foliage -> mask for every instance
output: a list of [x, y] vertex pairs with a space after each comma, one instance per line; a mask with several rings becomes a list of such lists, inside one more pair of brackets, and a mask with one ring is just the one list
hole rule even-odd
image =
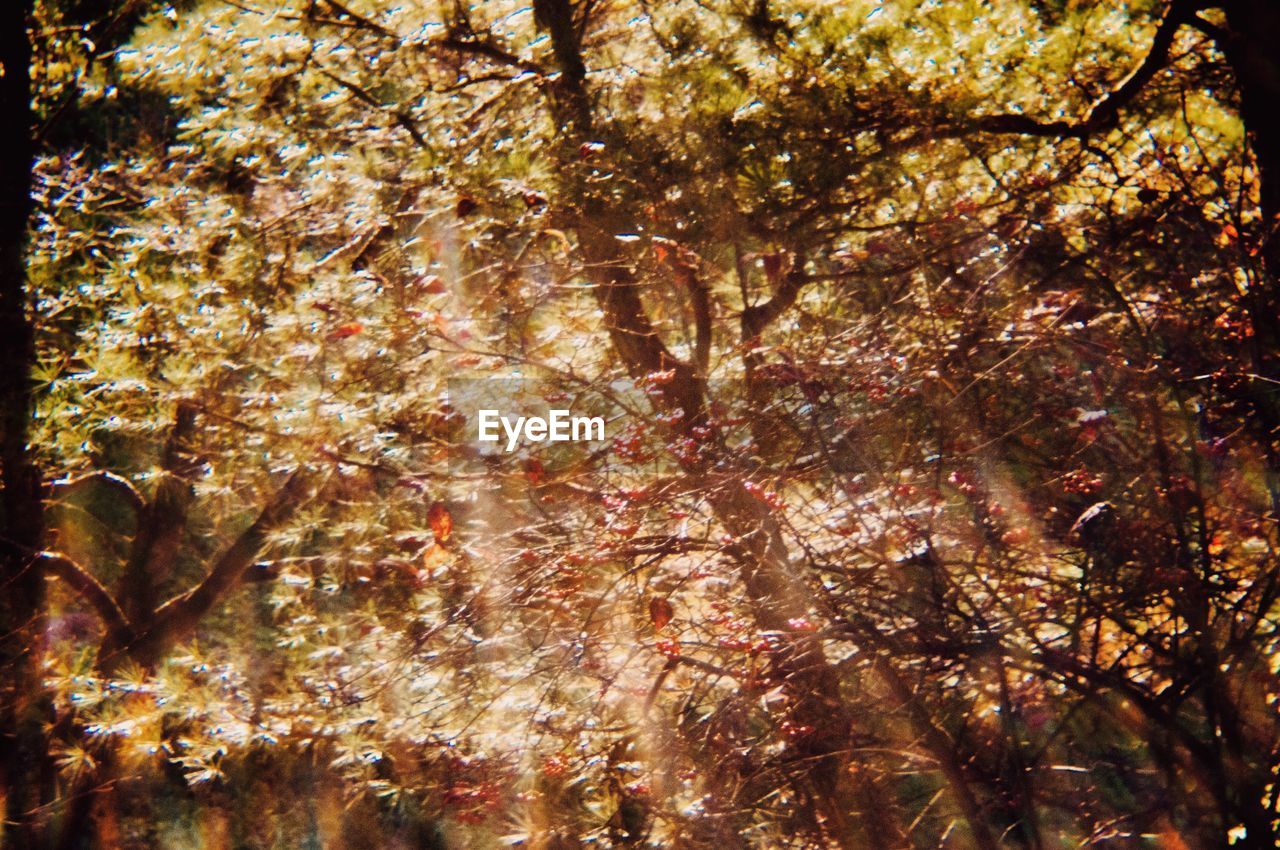
[[[127, 3], [99, 13], [47, 0], [34, 16], [36, 121], [43, 126], [26, 274], [39, 338], [32, 452], [49, 480], [45, 667], [59, 823], [95, 847], [624, 846], [894, 847], [1271, 846], [1280, 829], [1277, 608], [1276, 276], [1262, 139], [1243, 114], [1238, 9], [1183, 3], [701, 1], [382, 4], [368, 1]], [[476, 386], [523, 404], [564, 404], [609, 416], [609, 441], [480, 457], [462, 430]]]

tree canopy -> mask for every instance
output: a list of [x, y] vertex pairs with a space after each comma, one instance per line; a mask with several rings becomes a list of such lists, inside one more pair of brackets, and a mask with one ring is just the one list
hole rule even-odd
[[[0, 197], [0, 369], [3, 595], [0, 650], [6, 848], [718, 847], [961, 848], [1273, 848], [1280, 835], [1280, 139], [1267, 113], [1280, 101], [1280, 12], [1263, 0], [852, 0], [562, 0], [380, 3], [373, 0], [35, 0], [4, 11], [2, 101], [17, 126]], [[606, 439], [489, 450], [469, 431], [484, 403], [529, 412], [563, 407], [606, 420]]]

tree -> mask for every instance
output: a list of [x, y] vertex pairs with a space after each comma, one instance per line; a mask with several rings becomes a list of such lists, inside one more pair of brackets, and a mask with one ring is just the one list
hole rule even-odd
[[[47, 132], [36, 171], [36, 226], [25, 269], [39, 318], [34, 462], [50, 472], [49, 531], [27, 548], [57, 584], [27, 607], [51, 621], [45, 676], [53, 725], [31, 749], [57, 761], [47, 792], [71, 842], [163, 844], [179, 810], [249, 846], [274, 846], [266, 823], [286, 824], [289, 840], [354, 844], [359, 833], [450, 845], [1028, 846], [1159, 840], [1185, 847], [1274, 846], [1280, 730], [1276, 720], [1276, 294], [1270, 103], [1275, 15], [1262, 3], [994, 4], [752, 2], [384, 4], [314, 0], [275, 7], [209, 2], [130, 15], [68, 88], [37, 74], [49, 118], [97, 130]], [[487, 455], [465, 432], [481, 397], [524, 410], [566, 404], [606, 417], [610, 440]], [[310, 788], [321, 804], [299, 813], [288, 788]], [[148, 105], [125, 123], [119, 103]], [[93, 19], [79, 5], [57, 20]]]

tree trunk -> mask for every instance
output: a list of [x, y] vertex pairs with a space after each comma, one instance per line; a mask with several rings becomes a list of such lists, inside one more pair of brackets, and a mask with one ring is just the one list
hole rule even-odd
[[49, 705], [39, 677], [44, 605], [44, 575], [35, 558], [43, 532], [42, 478], [28, 447], [32, 403], [33, 329], [27, 314], [25, 251], [31, 192], [33, 156], [30, 74], [31, 50], [26, 24], [34, 3], [11, 0], [0, 8], [0, 112], [16, 130], [9, 138], [0, 168], [0, 480], [4, 486], [0, 506], [0, 751], [0, 780], [5, 806], [4, 847], [38, 848], [44, 845], [43, 824], [52, 781], [46, 726]]
[[[839, 674], [825, 657], [819, 642], [792, 624], [808, 615], [812, 598], [806, 583], [794, 570], [776, 515], [743, 488], [744, 481], [733, 472], [732, 454], [709, 445], [708, 455], [684, 463], [685, 471], [702, 485], [717, 519], [735, 540], [728, 550], [737, 563], [757, 627], [782, 636], [770, 660], [770, 677], [783, 682], [789, 699], [787, 721], [805, 731], [788, 748], [786, 768], [811, 828], [833, 847], [861, 846], [871, 839], [888, 848], [909, 843], [886, 805], [858, 806], [858, 802], [886, 799], [870, 777], [854, 780], [849, 777], [847, 748], [855, 722], [840, 692]], [[580, 146], [598, 141], [579, 41], [580, 23], [574, 20], [574, 5], [568, 0], [534, 0], [536, 19], [550, 34], [559, 75], [550, 91], [552, 117], [560, 128], [561, 150], [559, 172], [565, 201], [573, 206], [568, 213], [612, 343], [627, 371], [634, 376], [660, 371], [674, 372], [656, 405], [668, 414], [679, 413], [674, 436], [693, 436], [695, 427], [705, 423], [705, 376], [693, 365], [674, 356], [662, 341], [643, 304], [641, 284], [614, 235], [632, 229], [617, 207], [588, 180], [590, 166], [580, 161]], [[858, 825], [851, 822], [851, 809], [860, 808]], [[972, 823], [974, 834], [982, 834], [983, 824]]]
[[1249, 137], [1259, 175], [1261, 211], [1265, 220], [1267, 239], [1265, 256], [1273, 274], [1280, 273], [1280, 240], [1271, 237], [1276, 233], [1276, 218], [1280, 213], [1280, 125], [1274, 124], [1274, 109], [1280, 101], [1280, 54], [1276, 49], [1280, 31], [1280, 7], [1270, 0], [1236, 0], [1225, 5], [1229, 30], [1218, 42], [1234, 72], [1239, 90], [1242, 118]]
[[1254, 331], [1251, 353], [1255, 372], [1253, 394], [1268, 457], [1273, 506], [1280, 510], [1280, 398], [1276, 382], [1280, 380], [1280, 128], [1272, 114], [1280, 100], [1280, 55], [1275, 48], [1280, 42], [1280, 7], [1271, 0], [1237, 0], [1224, 4], [1228, 29], [1215, 39], [1235, 73], [1240, 97], [1240, 111], [1254, 159], [1259, 187], [1260, 210], [1263, 220], [1261, 250], [1263, 281], [1250, 290], [1245, 301]]
[[[1268, 461], [1268, 478], [1273, 510], [1280, 511], [1280, 385], [1280, 127], [1273, 114], [1280, 100], [1280, 6], [1272, 0], [1237, 0], [1224, 4], [1229, 31], [1217, 40], [1235, 74], [1240, 97], [1240, 110], [1254, 160], [1259, 187], [1259, 208], [1263, 220], [1260, 250], [1263, 280], [1248, 292], [1246, 303], [1254, 331], [1251, 353], [1254, 367], [1253, 392]], [[1250, 848], [1272, 848], [1280, 841], [1273, 812], [1264, 804], [1265, 790], [1276, 764], [1263, 760], [1252, 765], [1237, 741], [1230, 771], [1234, 776], [1230, 792], [1241, 824], [1246, 827], [1247, 837], [1235, 846]]]

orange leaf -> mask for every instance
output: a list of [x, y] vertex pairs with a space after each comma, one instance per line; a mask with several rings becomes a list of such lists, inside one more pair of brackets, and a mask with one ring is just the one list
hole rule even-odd
[[351, 322], [340, 326], [333, 330], [328, 336], [332, 339], [345, 339], [356, 335], [360, 333], [364, 330], [364, 326], [358, 322]]
[[659, 597], [653, 597], [650, 601], [648, 606], [650, 618], [656, 630], [661, 631], [666, 625], [670, 623], [674, 615], [673, 607], [667, 599]]
[[432, 505], [428, 512], [428, 521], [436, 542], [442, 544], [450, 538], [453, 528], [453, 519], [448, 509], [441, 503], [437, 502]]

